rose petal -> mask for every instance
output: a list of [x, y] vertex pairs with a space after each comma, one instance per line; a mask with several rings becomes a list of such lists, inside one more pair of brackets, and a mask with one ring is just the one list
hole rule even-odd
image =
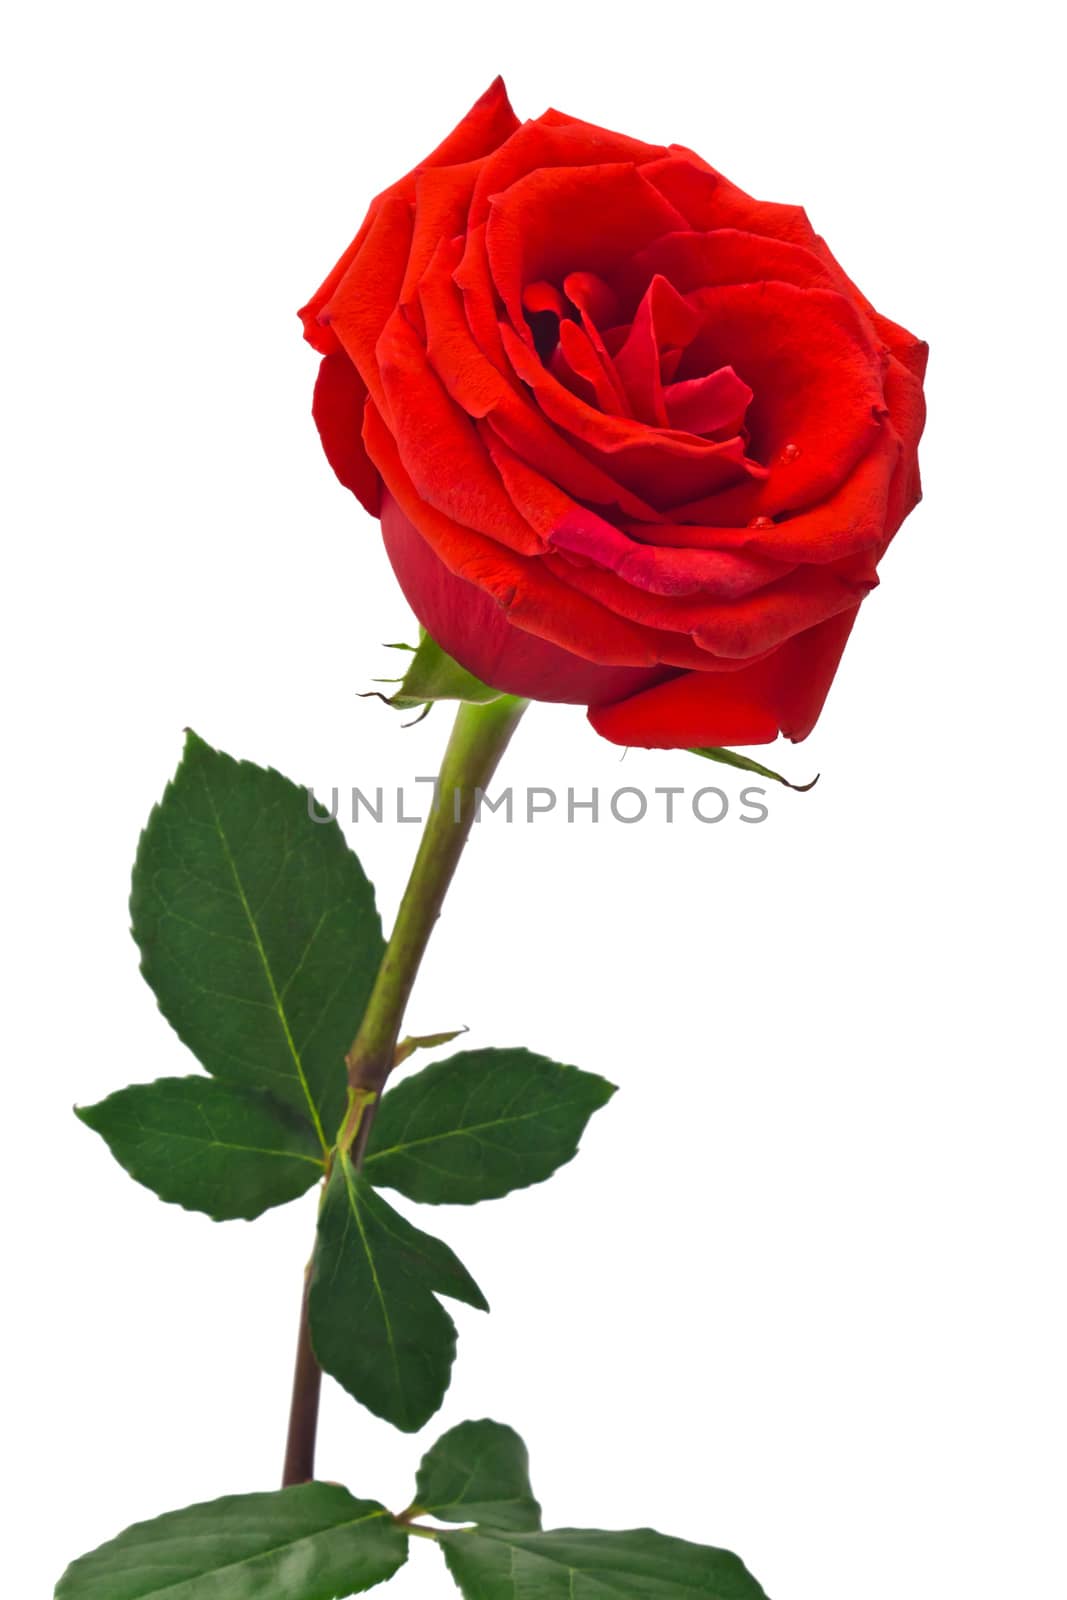
[[660, 350], [685, 347], [700, 327], [702, 319], [698, 311], [688, 305], [666, 278], [656, 275], [652, 280], [638, 308], [629, 332], [614, 357], [614, 366], [635, 415], [648, 424], [665, 428], [683, 426], [669, 421], [663, 394], [660, 366]]
[[498, 76], [447, 137], [414, 169], [375, 198], [357, 235], [300, 314], [307, 340], [324, 354], [338, 349], [336, 330], [319, 322], [320, 313], [361, 251], [381, 203], [389, 196], [413, 201], [416, 174], [427, 168], [467, 162], [486, 156], [507, 140], [520, 125], [509, 102], [503, 80]]
[[685, 227], [685, 220], [634, 166], [627, 164], [599, 164], [591, 166], [535, 170], [491, 198], [486, 230], [486, 247], [492, 278], [517, 334], [533, 344], [522, 314], [522, 287], [541, 278], [559, 282], [574, 268], [605, 274], [617, 260], [638, 250], [663, 233]]
[[854, 607], [795, 637], [762, 661], [739, 672], [692, 672], [674, 678], [617, 703], [590, 709], [589, 720], [596, 731], [614, 743], [649, 748], [724, 746], [770, 743], [780, 731], [795, 742], [808, 736], [820, 713], [858, 611]]
[[902, 445], [896, 470], [891, 483], [886, 511], [882, 549], [886, 547], [904, 519], [922, 497], [917, 447], [924, 426], [926, 411], [921, 379], [907, 366], [895, 357], [890, 357], [885, 380], [886, 399], [894, 429], [901, 436]]
[[[628, 522], [622, 525], [630, 536], [643, 542], [689, 549], [736, 551], [776, 560], [822, 564], [879, 548], [887, 524], [889, 495], [902, 451], [901, 440], [890, 425], [882, 427], [874, 444], [843, 485], [826, 500], [808, 510], [777, 522], [765, 517], [739, 527], [659, 522]], [[678, 515], [695, 518], [715, 515], [716, 499], [678, 509]]]
[[705, 327], [688, 346], [678, 371], [680, 381], [730, 364], [754, 393], [746, 418], [750, 454], [771, 469], [765, 481], [720, 495], [718, 520], [726, 525], [803, 509], [833, 493], [873, 443], [884, 419], [883, 360], [862, 314], [837, 292], [798, 289], [789, 284], [769, 282], [707, 289], [693, 294], [705, 310]]
[[595, 731], [615, 744], [648, 748], [754, 745], [774, 741], [779, 731], [775, 710], [768, 702], [757, 667], [738, 672], [690, 672], [615, 703], [589, 708], [588, 719]]
[[609, 163], [637, 164], [661, 158], [667, 149], [549, 111], [541, 118], [524, 123], [486, 161], [472, 200], [470, 226], [476, 227], [486, 222], [493, 198], [538, 169], [559, 169]]
[[[483, 424], [488, 447], [508, 491], [516, 505], [538, 533], [551, 542], [556, 531], [576, 521], [586, 528], [600, 530], [601, 550], [616, 531], [587, 507], [579, 505], [512, 452]], [[660, 661], [683, 667], [705, 667], [709, 665], [709, 653], [686, 634], [650, 627], [645, 630], [647, 638]], [[575, 563], [594, 558], [595, 547], [586, 554], [579, 552], [576, 543], [564, 536], [559, 545], [567, 560], [555, 570], [561, 582], [573, 587], [576, 579]], [[651, 592], [656, 593], [656, 584], [654, 576], [648, 585]], [[721, 666], [732, 667], [737, 664], [724, 660]], [[572, 550], [564, 550], [570, 541]]]
[[620, 382], [613, 360], [600, 333], [600, 326], [608, 326], [613, 319], [617, 306], [616, 297], [601, 278], [591, 273], [571, 273], [564, 279], [564, 287], [568, 298], [578, 309], [581, 321], [581, 328], [593, 349], [604, 375], [605, 382], [617, 397], [617, 403], [607, 409], [618, 415], [632, 416], [632, 408]]
[[567, 314], [567, 307], [563, 294], [555, 285], [544, 281], [529, 284], [523, 289], [522, 302], [524, 311], [532, 313], [550, 312], [562, 320]]
[[354, 493], [368, 512], [378, 516], [380, 494], [380, 481], [377, 471], [367, 456], [362, 441], [362, 423], [367, 391], [359, 374], [345, 352], [337, 351], [323, 357], [314, 390], [312, 411], [327, 459], [341, 483]]
[[753, 391], [737, 376], [732, 367], [726, 366], [704, 376], [670, 384], [664, 392], [664, 404], [669, 426], [699, 435], [729, 437], [736, 435], [742, 427], [747, 409], [753, 397]]
[[416, 298], [418, 284], [443, 238], [451, 238], [463, 231], [475, 179], [480, 168], [480, 162], [470, 162], [463, 165], [429, 169], [418, 174], [415, 181], [415, 202], [412, 237], [406, 271], [399, 298], [400, 304], [410, 308]]
[[518, 377], [531, 388], [544, 415], [568, 432], [585, 454], [621, 483], [651, 503], [664, 506], [717, 491], [746, 478], [765, 475], [765, 469], [746, 457], [742, 439], [718, 443], [677, 431], [651, 428], [642, 423], [602, 413], [577, 397], [557, 380], [505, 323], [500, 328], [502, 345]]
[[[459, 292], [456, 281], [460, 274], [434, 269], [425, 273], [420, 289], [420, 302], [425, 320], [429, 360], [451, 396], [471, 418], [488, 418], [495, 433], [524, 459], [538, 463], [540, 470], [574, 498], [603, 506], [617, 506], [623, 515], [654, 521], [657, 515], [655, 509], [589, 460], [551, 426], [516, 379], [509, 364], [506, 378], [485, 352], [467, 317], [481, 303], [476, 291]], [[470, 239], [460, 264], [470, 283], [471, 260]], [[454, 244], [441, 244], [440, 266], [446, 269]]]
[[430, 363], [425, 346], [399, 307], [393, 314], [378, 341], [376, 355], [392, 433], [400, 459], [417, 490], [428, 503], [456, 521], [478, 531], [520, 553], [534, 554], [544, 547], [505, 492], [481, 440], [465, 414], [451, 398]]
[[382, 497], [381, 524], [385, 546], [400, 585], [419, 620], [443, 649], [484, 682], [503, 691], [542, 700], [596, 706], [660, 681], [670, 669], [603, 666], [586, 661], [508, 622], [507, 614], [488, 594], [449, 571], [388, 491]]
[[485, 243], [485, 224], [468, 229], [466, 238], [459, 246], [460, 254], [453, 272], [453, 280], [461, 295], [469, 334], [484, 357], [501, 372], [510, 370], [499, 335], [499, 308], [489, 269]]
[[621, 266], [611, 277], [621, 308], [619, 316], [631, 316], [654, 275], [664, 275], [683, 295], [702, 288], [772, 280], [790, 283], [799, 288], [837, 289], [841, 286], [833, 273], [813, 250], [728, 227], [708, 232], [676, 232], [662, 236]]
[[877, 311], [843, 269], [832, 254], [824, 239], [816, 236], [814, 248], [835, 280], [835, 286], [846, 291], [864, 309], [878, 337], [892, 354], [912, 375], [921, 384], [926, 370], [929, 348], [926, 342], [917, 339], [906, 329]]
[[411, 208], [403, 199], [394, 196], [381, 201], [367, 236], [366, 247], [355, 259], [319, 314], [320, 323], [331, 328], [340, 348], [345, 350], [358, 369], [367, 388], [380, 406], [386, 405], [375, 358], [377, 339], [396, 307], [404, 277], [413, 228]]
[[594, 273], [586, 271], [576, 271], [567, 274], [562, 285], [567, 298], [582, 314], [584, 319], [588, 319], [598, 327], [610, 326], [620, 320], [618, 300], [614, 291], [605, 279]]
[[364, 443], [394, 500], [450, 572], [486, 592], [516, 626], [602, 665], [654, 667], [660, 664], [648, 635], [642, 629], [599, 609], [593, 601], [563, 585], [547, 570], [542, 559], [523, 557], [457, 523], [428, 504], [419, 494], [404, 469], [393, 438], [372, 400], [367, 403], [364, 424]]
[[817, 238], [804, 210], [800, 207], [756, 200], [721, 175], [694, 153], [679, 146], [671, 146], [669, 156], [643, 167], [644, 176], [688, 219], [691, 227], [699, 231], [732, 228], [812, 249]]
[[746, 661], [779, 647], [786, 639], [844, 609], [853, 608], [878, 583], [871, 557], [861, 555], [846, 562], [815, 567], [800, 566], [764, 586], [733, 599], [714, 599], [702, 594], [660, 594], [641, 589], [597, 565], [587, 564], [561, 571], [558, 558], [548, 554], [542, 563], [572, 587], [614, 614], [662, 634], [674, 632], [686, 635], [698, 648], [721, 660]]
[[641, 544], [581, 506], [559, 511], [547, 537], [557, 549], [578, 553], [616, 576], [621, 582], [652, 595], [677, 597], [698, 595], [721, 600], [736, 600], [759, 590], [792, 570], [788, 564], [726, 551], [668, 548]]
[[[631, 417], [632, 413], [629, 403], [619, 384], [619, 377], [609, 357], [596, 348], [586, 329], [569, 320], [561, 323], [559, 331], [559, 351], [571, 371], [586, 383], [596, 407], [608, 414]], [[556, 376], [560, 376], [554, 362], [550, 369]], [[573, 391], [582, 397], [575, 387]]]

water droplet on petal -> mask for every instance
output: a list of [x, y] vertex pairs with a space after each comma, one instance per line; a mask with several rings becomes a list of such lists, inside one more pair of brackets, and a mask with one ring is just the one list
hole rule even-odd
[[801, 454], [800, 447], [793, 443], [787, 443], [784, 447], [781, 453], [780, 460], [786, 463], [792, 462]]
[[750, 528], [755, 529], [769, 528], [773, 526], [773, 521], [770, 517], [764, 516], [757, 516], [746, 525]]

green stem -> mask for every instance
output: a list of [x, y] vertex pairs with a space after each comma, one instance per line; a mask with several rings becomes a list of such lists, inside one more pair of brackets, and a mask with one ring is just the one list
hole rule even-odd
[[[389, 942], [359, 1030], [345, 1059], [349, 1085], [349, 1105], [335, 1147], [349, 1153], [354, 1165], [361, 1166], [380, 1096], [394, 1063], [403, 1016], [425, 950], [478, 811], [479, 793], [485, 791], [528, 702], [508, 695], [486, 704], [460, 704], [443, 760], [435, 797]], [[304, 1286], [283, 1479], [284, 1488], [313, 1479], [319, 1401], [322, 1373], [312, 1349], [308, 1316], [308, 1285]]]
[[479, 791], [484, 792], [528, 702], [504, 695], [485, 705], [463, 704], [459, 709], [441, 767], [435, 805], [430, 812], [390, 939], [358, 1033], [346, 1057], [351, 1104], [338, 1138], [339, 1149], [350, 1150], [357, 1165], [367, 1142], [376, 1107], [367, 1096], [379, 1097], [392, 1068], [403, 1016], [418, 969], [476, 815]]

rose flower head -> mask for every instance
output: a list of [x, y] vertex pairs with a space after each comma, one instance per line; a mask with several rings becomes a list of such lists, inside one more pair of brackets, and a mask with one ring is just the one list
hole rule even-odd
[[485, 684], [524, 697], [586, 705], [595, 730], [618, 744], [665, 748], [759, 743], [808, 735], [818, 717], [853, 623], [889, 541], [918, 498], [926, 345], [875, 311], [844, 273], [799, 207], [755, 201], [687, 148], [644, 143], [554, 111], [520, 124], [498, 79], [430, 157], [374, 199], [356, 237], [302, 313], [307, 338], [323, 356], [313, 406], [330, 465], [380, 523], [390, 561], [416, 616], [438, 645]]

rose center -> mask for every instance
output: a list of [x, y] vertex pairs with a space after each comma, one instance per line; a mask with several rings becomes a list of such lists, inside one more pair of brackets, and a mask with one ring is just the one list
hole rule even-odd
[[631, 321], [624, 321], [615, 293], [605, 281], [590, 273], [574, 272], [566, 276], [562, 288], [544, 281], [526, 287], [523, 310], [542, 364], [577, 397], [606, 414], [628, 418], [652, 428], [684, 432], [716, 443], [745, 434], [745, 414], [754, 395], [730, 365], [679, 380], [676, 376], [687, 350], [705, 325], [705, 315], [662, 276], [653, 277]]

